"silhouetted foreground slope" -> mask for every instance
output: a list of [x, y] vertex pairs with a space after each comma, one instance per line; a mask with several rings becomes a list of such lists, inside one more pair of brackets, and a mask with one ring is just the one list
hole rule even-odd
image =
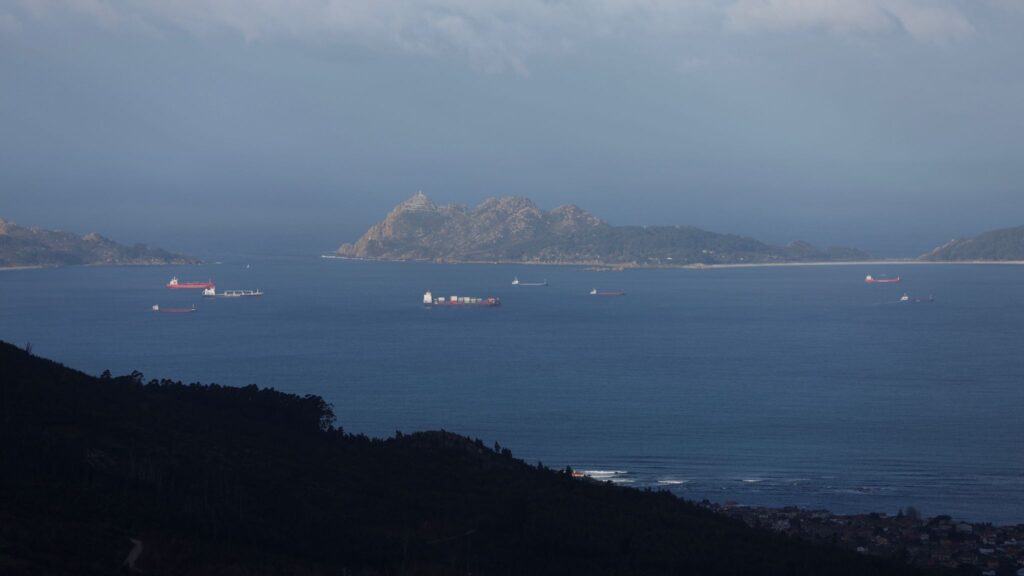
[[910, 569], [834, 549], [815, 547], [748, 527], [662, 493], [646, 492], [573, 479], [563, 473], [531, 466], [466, 438], [444, 432], [421, 433], [384, 440], [348, 435], [332, 426], [333, 412], [319, 397], [286, 395], [272, 390], [141, 382], [141, 377], [94, 378], [0, 342], [0, 574], [106, 574], [131, 572], [122, 565], [137, 538], [143, 547], [135, 568], [148, 574], [646, 574], [898, 574]]

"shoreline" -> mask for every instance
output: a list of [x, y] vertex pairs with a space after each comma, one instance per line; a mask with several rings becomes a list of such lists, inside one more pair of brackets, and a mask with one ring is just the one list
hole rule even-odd
[[761, 267], [808, 266], [842, 266], [911, 265], [1007, 265], [1015, 266], [1024, 265], [1024, 260], [1000, 261], [985, 260], [981, 261], [933, 261], [911, 260], [866, 260], [868, 261], [818, 262], [790, 262], [768, 263], [732, 264], [692, 265], [682, 266], [679, 267], [708, 268], [738, 268]]
[[4, 266], [0, 266], [0, 272], [9, 271], [50, 269], [79, 267], [84, 268], [117, 267], [148, 267], [203, 265], [205, 262], [138, 262], [136, 263], [104, 263], [70, 264], [34, 265]]
[[1024, 562], [1024, 523], [1006, 525], [958, 520], [948, 515], [922, 517], [912, 506], [893, 515], [884, 513], [839, 514], [826, 510], [790, 506], [782, 507], [746, 506], [733, 503], [720, 504], [704, 501], [697, 504], [711, 511], [740, 521], [751, 527], [766, 529], [785, 536], [821, 545], [833, 545], [862, 554], [900, 560], [916, 568], [957, 570], [967, 574], [984, 574], [986, 570], [997, 571], [1004, 568], [1000, 573], [1013, 574]]
[[933, 261], [910, 259], [903, 260], [895, 259], [847, 261], [760, 262], [744, 263], [712, 264], [695, 263], [687, 264], [651, 264], [623, 263], [619, 264], [590, 262], [559, 262], [492, 260], [480, 261], [442, 261], [426, 259], [396, 259], [351, 257], [321, 254], [322, 259], [369, 262], [418, 263], [450, 265], [511, 265], [544, 266], [587, 267], [586, 271], [621, 271], [629, 269], [686, 269], [699, 270], [776, 267], [867, 266], [920, 265], [998, 265], [1017, 266], [1024, 265], [1024, 260], [1005, 260]]

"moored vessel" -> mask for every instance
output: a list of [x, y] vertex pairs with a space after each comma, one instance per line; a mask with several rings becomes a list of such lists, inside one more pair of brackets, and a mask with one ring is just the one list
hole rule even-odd
[[500, 305], [500, 300], [496, 297], [484, 297], [486, 298], [461, 296], [453, 295], [449, 297], [434, 297], [431, 291], [426, 291], [423, 297], [423, 305], [427, 307], [494, 307]]
[[210, 289], [215, 288], [215, 284], [211, 281], [203, 282], [181, 282], [176, 276], [171, 278], [166, 287], [172, 289]]

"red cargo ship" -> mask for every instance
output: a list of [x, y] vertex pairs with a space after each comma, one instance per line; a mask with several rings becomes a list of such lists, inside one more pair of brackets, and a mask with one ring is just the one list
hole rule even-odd
[[206, 289], [215, 288], [215, 284], [211, 281], [203, 282], [180, 282], [177, 277], [173, 277], [166, 286], [168, 289]]
[[901, 279], [898, 275], [894, 278], [880, 277], [882, 278], [876, 278], [871, 275], [867, 275], [865, 279], [866, 283], [901, 283]]

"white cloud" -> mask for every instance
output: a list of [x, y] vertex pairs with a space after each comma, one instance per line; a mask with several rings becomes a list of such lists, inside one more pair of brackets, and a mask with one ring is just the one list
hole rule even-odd
[[407, 0], [181, 0], [169, 2], [150, 0], [122, 6], [121, 10], [134, 10], [145, 22], [166, 22], [199, 34], [210, 34], [225, 30], [240, 34], [249, 42], [280, 38], [301, 38], [315, 42], [348, 42], [383, 49], [437, 55], [448, 53], [461, 54], [481, 69], [492, 71], [510, 69], [525, 74], [527, 58], [536, 51], [558, 50], [564, 39], [559, 33], [569, 25], [567, 5], [536, 0], [498, 1], [437, 0], [430, 2]]
[[84, 17], [92, 21], [105, 26], [112, 26], [122, 23], [122, 10], [106, 0], [20, 0], [19, 4], [30, 15], [37, 19], [42, 19], [69, 16], [77, 16]]
[[905, 32], [919, 41], [940, 42], [966, 37], [974, 32], [974, 26], [960, 10], [951, 3], [931, 0], [738, 0], [728, 10], [729, 26], [740, 31], [808, 29], [822, 29], [841, 34], [873, 34]]
[[[821, 29], [840, 34], [906, 34], [917, 40], [941, 42], [966, 37], [975, 27], [954, 4], [960, 0], [171, 0], [18, 0], [25, 18], [41, 21], [51, 17], [86, 18], [105, 26], [176, 27], [202, 36], [230, 32], [250, 42], [298, 38], [305, 41], [354, 43], [376, 49], [437, 55], [458, 54], [485, 71], [512, 70], [525, 75], [528, 61], [535, 54], [572, 50], [600, 38], [621, 37], [629, 40], [652, 37], [683, 38], [693, 32], [719, 34], [723, 29], [753, 34], [765, 30]], [[987, 0], [996, 3], [1010, 0]]]
[[20, 21], [13, 14], [2, 12], [0, 12], [0, 35], [6, 35], [13, 34], [19, 31], [21, 27]]

